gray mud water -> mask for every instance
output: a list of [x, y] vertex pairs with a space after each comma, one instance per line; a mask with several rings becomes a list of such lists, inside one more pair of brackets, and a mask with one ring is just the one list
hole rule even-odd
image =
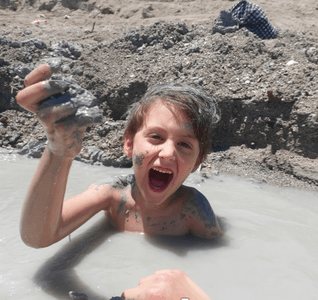
[[[33, 249], [23, 244], [19, 235], [19, 219], [23, 199], [33, 174], [38, 163], [38, 159], [31, 159], [1, 151], [0, 160], [1, 201], [0, 206], [0, 299], [47, 300], [52, 299], [69, 300], [69, 291], [86, 294], [91, 299], [108, 299], [112, 296], [119, 296], [126, 289], [137, 286], [140, 278], [147, 276], [160, 269], [182, 269], [213, 299], [230, 300], [236, 299], [257, 300], [297, 300], [301, 299], [316, 300], [318, 292], [318, 208], [315, 193], [290, 189], [276, 188], [257, 181], [222, 175], [207, 178], [194, 172], [186, 183], [200, 190], [209, 200], [225, 231], [224, 238], [211, 242], [190, 237], [150, 238], [138, 233], [118, 233], [109, 226], [103, 213], [98, 214], [72, 234], [56, 244], [44, 249]], [[75, 162], [71, 170], [66, 194], [66, 198], [81, 192], [94, 182], [98, 183], [109, 182], [116, 176], [123, 176], [133, 170], [96, 166]]]

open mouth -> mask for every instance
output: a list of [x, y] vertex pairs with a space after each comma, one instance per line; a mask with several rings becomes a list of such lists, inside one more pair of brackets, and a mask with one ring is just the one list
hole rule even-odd
[[155, 168], [151, 168], [149, 172], [149, 184], [151, 189], [158, 192], [161, 191], [163, 191], [169, 184], [173, 178], [173, 172], [169, 171], [161, 170]]

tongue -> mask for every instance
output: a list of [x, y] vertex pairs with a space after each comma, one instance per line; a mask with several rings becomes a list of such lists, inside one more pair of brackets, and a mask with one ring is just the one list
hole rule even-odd
[[165, 185], [165, 181], [164, 181], [159, 178], [151, 178], [150, 181], [153, 187], [155, 187], [157, 189], [162, 189]]
[[153, 169], [151, 169], [149, 174], [149, 178], [151, 186], [155, 189], [158, 190], [163, 190], [168, 184], [171, 180], [172, 178], [172, 174], [170, 174], [159, 172]]

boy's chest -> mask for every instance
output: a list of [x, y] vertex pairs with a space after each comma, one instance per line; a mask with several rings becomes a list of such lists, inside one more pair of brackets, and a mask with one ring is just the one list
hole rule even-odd
[[111, 213], [111, 218], [114, 222], [116, 226], [118, 231], [143, 232], [150, 235], [183, 235], [188, 233], [188, 228], [189, 220], [180, 207], [176, 206], [166, 211], [158, 213], [152, 211], [148, 212], [145, 212], [136, 205], [135, 205], [134, 201], [127, 201], [120, 210], [116, 210]]

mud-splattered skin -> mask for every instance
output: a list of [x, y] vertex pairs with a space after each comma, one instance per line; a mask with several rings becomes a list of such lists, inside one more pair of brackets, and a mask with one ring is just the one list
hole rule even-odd
[[[222, 233], [218, 223], [217, 217], [215, 215], [208, 201], [205, 196], [195, 189], [193, 188], [188, 188], [190, 196], [186, 198], [181, 214], [186, 218], [192, 219], [192, 227], [194, 231], [197, 226], [196, 235], [200, 235], [201, 230], [201, 237], [210, 237], [208, 236], [215, 237], [220, 236]], [[201, 225], [204, 224], [204, 227]]]
[[192, 124], [190, 123], [186, 123], [185, 126], [186, 131], [187, 130], [191, 130], [192, 128]]
[[123, 212], [124, 208], [125, 203], [126, 205], [127, 200], [127, 196], [125, 192], [125, 191], [122, 190], [121, 193], [121, 201], [117, 210], [117, 214], [119, 215]]
[[155, 207], [149, 208], [142, 203], [138, 202], [138, 195], [136, 191], [137, 188], [133, 177], [131, 174], [128, 180], [122, 177], [119, 178], [116, 183], [111, 185], [115, 197], [108, 214], [119, 231], [124, 231], [143, 232], [150, 235], [184, 235], [190, 233], [206, 238], [213, 238], [222, 235], [216, 218], [207, 199], [201, 193], [194, 189], [182, 185], [169, 200], [164, 209], [157, 210]]
[[143, 163], [143, 159], [146, 157], [142, 154], [138, 154], [134, 153], [133, 156], [133, 163], [138, 166], [141, 166]]

